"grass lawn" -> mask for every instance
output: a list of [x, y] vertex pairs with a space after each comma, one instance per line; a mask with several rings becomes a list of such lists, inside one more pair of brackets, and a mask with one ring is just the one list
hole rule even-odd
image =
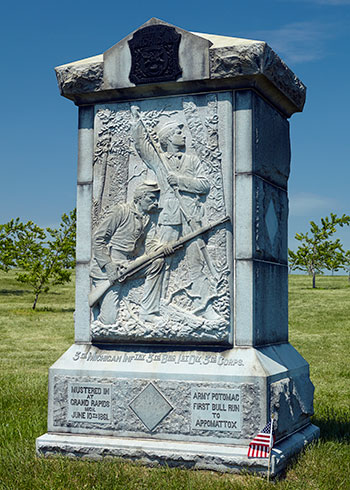
[[48, 368], [73, 342], [74, 284], [58, 287], [40, 297], [36, 311], [31, 311], [32, 295], [28, 289], [15, 281], [13, 272], [7, 274], [0, 272], [0, 327], [1, 331], [0, 354], [0, 489], [12, 490], [139, 489], [179, 490], [234, 489], [350, 489], [350, 372], [349, 368], [350, 348], [350, 285], [345, 276], [318, 277], [316, 290], [312, 290], [310, 277], [303, 276], [290, 276], [290, 341], [310, 364], [311, 378], [315, 386], [315, 413], [313, 422], [321, 428], [321, 440], [309, 447], [288, 468], [283, 477], [268, 484], [263, 478], [248, 475], [219, 474], [207, 471], [194, 471], [162, 467], [151, 468], [118, 460], [105, 460], [98, 462], [70, 460], [66, 458], [38, 459], [35, 455], [35, 438], [46, 432]]

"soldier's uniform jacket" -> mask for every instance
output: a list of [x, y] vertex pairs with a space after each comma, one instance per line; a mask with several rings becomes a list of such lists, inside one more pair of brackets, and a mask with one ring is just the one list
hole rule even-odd
[[[200, 201], [202, 197], [209, 193], [210, 187], [209, 180], [203, 175], [199, 158], [195, 155], [180, 152], [173, 154], [166, 152], [163, 157], [169, 171], [177, 176], [178, 180], [178, 189], [181, 195], [184, 210], [189, 218], [193, 218], [200, 223], [204, 211]], [[166, 174], [163, 164], [146, 135], [142, 124], [138, 121], [133, 128], [133, 137], [135, 142], [135, 146], [140, 156], [145, 163], [156, 175], [161, 190], [159, 204], [159, 208], [162, 208], [159, 218], [158, 223], [164, 225], [179, 225], [183, 223], [179, 203], [173, 189], [167, 181]]]
[[141, 254], [144, 245], [146, 233], [149, 235], [147, 241], [147, 248], [152, 247], [152, 233], [149, 233], [152, 226], [149, 215], [140, 214], [131, 204], [119, 204], [114, 206], [111, 212], [98, 227], [94, 235], [93, 242], [93, 258], [90, 276], [95, 279], [106, 279], [105, 265], [112, 261], [127, 260]]

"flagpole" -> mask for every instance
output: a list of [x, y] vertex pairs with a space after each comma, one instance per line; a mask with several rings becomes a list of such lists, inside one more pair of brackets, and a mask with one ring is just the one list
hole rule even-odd
[[273, 430], [273, 422], [274, 416], [275, 415], [271, 414], [271, 418], [270, 437], [269, 450], [268, 461], [268, 465], [267, 480], [269, 483], [270, 479], [270, 473], [271, 455], [272, 448], [273, 442], [272, 444]]

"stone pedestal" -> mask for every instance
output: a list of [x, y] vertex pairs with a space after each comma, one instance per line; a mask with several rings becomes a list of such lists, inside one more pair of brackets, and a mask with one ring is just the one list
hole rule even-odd
[[[287, 118], [304, 107], [305, 87], [265, 42], [191, 33], [153, 18], [102, 55], [56, 68], [61, 93], [79, 105], [78, 205], [75, 343], [50, 369], [48, 433], [37, 439], [37, 454], [63, 453], [81, 457], [123, 456], [132, 459], [224, 471], [252, 470], [265, 473], [268, 459], [247, 458], [248, 443], [273, 415], [276, 443], [272, 451], [271, 470], [274, 475], [285, 466], [289, 458], [318, 436], [318, 428], [309, 423], [313, 410], [313, 389], [307, 363], [288, 342], [287, 189], [290, 161], [289, 126]], [[113, 273], [121, 279], [113, 286]]]

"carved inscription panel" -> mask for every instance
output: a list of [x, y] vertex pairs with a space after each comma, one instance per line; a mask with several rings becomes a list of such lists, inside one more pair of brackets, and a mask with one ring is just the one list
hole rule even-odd
[[204, 389], [198, 389], [192, 386], [191, 391], [191, 416], [192, 414], [191, 425], [191, 429], [202, 429], [214, 431], [237, 430], [241, 430], [241, 397], [240, 390]]
[[92, 222], [93, 228], [90, 305], [92, 314], [91, 330], [93, 341], [118, 342], [217, 343], [226, 344], [231, 341], [232, 309], [232, 250], [232, 109], [230, 92], [149, 100], [96, 106], [95, 121], [95, 143]]
[[93, 383], [87, 382], [83, 383], [79, 382], [68, 382], [68, 403], [67, 422], [93, 422], [99, 424], [110, 424], [112, 417], [111, 406], [112, 388], [112, 384], [102, 383]]
[[54, 379], [52, 419], [49, 423], [54, 432], [69, 432], [105, 435], [121, 434], [121, 437], [153, 436], [165, 439], [181, 436], [184, 440], [211, 441], [215, 440], [230, 443], [234, 439], [250, 439], [259, 428], [261, 421], [261, 387], [256, 383], [230, 383], [226, 382], [208, 383], [199, 381], [191, 382], [185, 380], [165, 379], [124, 378], [116, 377], [86, 377], [58, 375]]

